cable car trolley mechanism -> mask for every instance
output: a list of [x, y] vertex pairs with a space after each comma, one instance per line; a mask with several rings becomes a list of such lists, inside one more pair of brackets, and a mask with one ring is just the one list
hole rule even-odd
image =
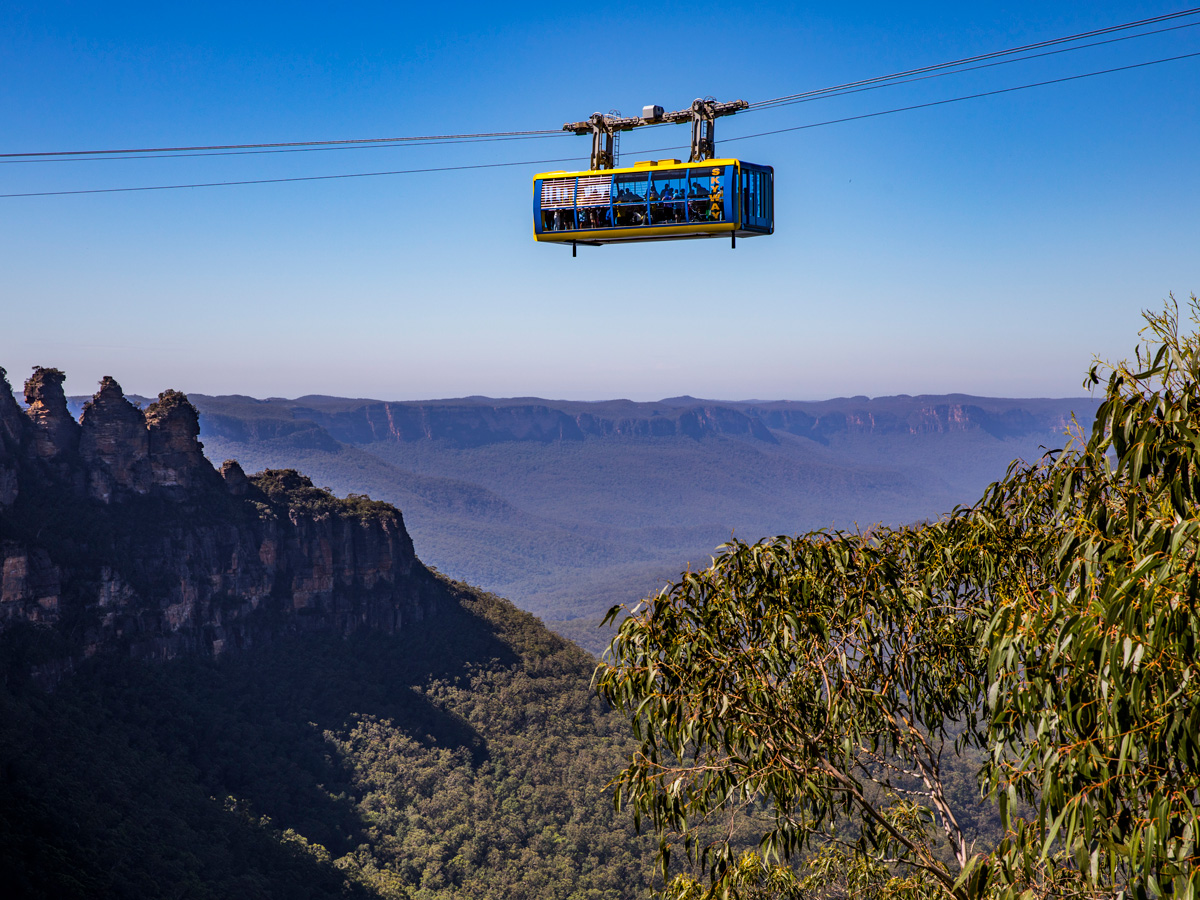
[[[736, 248], [736, 239], [773, 233], [773, 168], [732, 158], [715, 158], [714, 120], [749, 106], [742, 100], [722, 103], [698, 99], [687, 109], [665, 114], [659, 106], [646, 106], [641, 117], [622, 117], [596, 113], [584, 121], [564, 124], [563, 130], [592, 135], [590, 170], [583, 172], [549, 172], [535, 175], [533, 185], [534, 238], [538, 241], [571, 244], [574, 256], [576, 246], [677, 239], [727, 237]], [[613, 143], [620, 133], [648, 123], [692, 123], [691, 151], [688, 163], [675, 159], [637, 162], [628, 167], [618, 167]]]

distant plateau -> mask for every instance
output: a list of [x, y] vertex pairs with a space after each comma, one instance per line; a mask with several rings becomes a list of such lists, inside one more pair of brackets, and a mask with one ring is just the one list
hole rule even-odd
[[505, 596], [595, 653], [607, 642], [597, 623], [608, 608], [655, 592], [689, 566], [706, 565], [713, 548], [734, 536], [744, 540], [824, 528], [850, 529], [928, 519], [974, 499], [1017, 458], [1029, 460], [1066, 444], [1071, 429], [1089, 429], [1099, 402], [1090, 398], [1012, 399], [943, 395], [837, 398], [824, 401], [719, 401], [680, 397], [654, 402], [470, 398], [398, 402], [311, 395], [294, 399], [190, 395], [198, 410], [204, 451], [215, 464], [235, 458], [248, 473], [265, 468], [296, 468], [339, 495], [364, 494], [400, 507], [421, 560], [447, 574]]

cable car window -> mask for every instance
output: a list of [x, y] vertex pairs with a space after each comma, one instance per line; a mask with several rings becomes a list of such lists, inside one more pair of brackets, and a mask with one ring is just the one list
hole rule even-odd
[[743, 169], [741, 179], [742, 224], [756, 224], [756, 220], [762, 215], [759, 209], [760, 201], [760, 172]]
[[569, 207], [573, 207], [576, 178], [570, 177], [568, 178], [548, 178], [542, 181], [541, 203], [542, 209], [549, 209]]
[[611, 199], [612, 177], [608, 175], [595, 175], [593, 176], [581, 176], [578, 180], [576, 192], [576, 205], [578, 216], [579, 228], [584, 229], [604, 228], [611, 227]]
[[611, 210], [607, 207], [600, 207], [584, 208], [578, 209], [579, 229], [586, 229], [606, 228], [611, 227]]
[[688, 193], [688, 220], [692, 222], [717, 221], [724, 221], [724, 198], [723, 183], [724, 167], [693, 169], [689, 178]]
[[567, 209], [559, 209], [557, 210], [544, 210], [542, 214], [543, 230], [556, 231], [575, 230], [575, 214], [573, 210]]
[[648, 173], [638, 173], [615, 174], [612, 188], [613, 204], [617, 226], [634, 226], [647, 224], [647, 193], [649, 178]]
[[754, 215], [761, 220], [765, 220], [769, 218], [767, 206], [768, 189], [767, 182], [767, 173], [760, 171], [752, 173], [756, 191], [755, 198]]
[[543, 230], [559, 231], [575, 229], [575, 215], [574, 210], [576, 186], [576, 177], [543, 179], [541, 193], [542, 223]]
[[701, 222], [707, 219], [709, 192], [709, 177], [707, 173], [703, 175], [693, 171], [690, 178], [687, 191], [688, 201], [688, 220], [692, 222]]
[[771, 230], [772, 226], [773, 208], [772, 185], [773, 175], [771, 171], [754, 167], [747, 167], [742, 170], [740, 182], [742, 221], [743, 226]]
[[651, 224], [681, 224], [686, 222], [686, 191], [687, 185], [686, 172], [681, 170], [655, 171], [651, 177], [651, 183], [648, 197], [650, 204]]

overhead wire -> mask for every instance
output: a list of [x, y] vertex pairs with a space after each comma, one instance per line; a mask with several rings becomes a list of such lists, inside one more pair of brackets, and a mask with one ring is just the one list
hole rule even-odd
[[733, 137], [722, 138], [723, 143], [745, 140], [777, 134], [854, 121], [938, 106], [1039, 87], [1068, 82], [1090, 77], [1129, 70], [1196, 57], [1200, 57], [1200, 50], [1196, 52], [1075, 75], [944, 99], [885, 110], [855, 115], [829, 120]]
[[1013, 59], [1005, 59], [910, 77], [890, 76], [894, 79], [857, 87], [852, 84], [841, 88], [827, 88], [804, 95], [798, 95], [793, 99], [768, 105], [770, 101], [751, 104], [746, 112], [777, 108], [800, 103], [827, 99], [944, 77], [1061, 54], [1154, 35], [1190, 28], [1200, 27], [1200, 22], [1192, 22], [1166, 28], [1068, 47], [1061, 47], [1041, 53], [1032, 53]]
[[[386, 143], [343, 146], [306, 146], [269, 149], [225, 150], [208, 152], [154, 153], [132, 156], [75, 156], [44, 158], [4, 158], [0, 153], [0, 165], [35, 163], [92, 162], [115, 160], [127, 160], [196, 158], [306, 152], [324, 152], [328, 151], [393, 149], [398, 145]], [[567, 132], [558, 131], [535, 135], [476, 138], [440, 141], [431, 140], [420, 143], [422, 147], [519, 140], [541, 139], [567, 136]]]
[[[538, 139], [568, 136], [561, 131], [523, 132], [475, 137], [468, 135], [447, 136], [445, 140], [424, 137], [385, 139], [369, 139], [375, 143], [349, 142], [315, 146], [311, 145], [266, 146], [260, 149], [209, 150], [197, 147], [196, 152], [154, 151], [137, 151], [137, 155], [106, 155], [109, 151], [78, 151], [74, 155], [46, 154], [41, 156], [25, 154], [0, 154], [0, 165], [39, 163], [84, 162], [253, 155], [265, 154], [321, 152], [369, 149], [394, 149], [399, 141], [414, 141], [425, 147], [442, 145]], [[903, 73], [893, 76], [881, 76], [878, 82], [855, 88], [854, 83], [843, 87], [823, 88], [784, 102], [763, 101], [752, 104], [748, 112], [825, 99], [943, 77], [1065, 53], [1200, 26], [1200, 21], [1068, 47], [1061, 47], [1041, 53], [1028, 54], [1015, 59], [1002, 59], [977, 65], [905, 78], [900, 77]], [[118, 153], [134, 151], [110, 151]]]
[[212, 151], [247, 150], [278, 148], [297, 148], [360, 145], [471, 141], [520, 137], [550, 136], [562, 134], [561, 130], [539, 130], [446, 135], [406, 136], [383, 138], [348, 139], [313, 141], [270, 142], [266, 143], [205, 145], [174, 147], [134, 148], [103, 150], [48, 151], [17, 153], [0, 153], [0, 158], [78, 157], [123, 154], [165, 154]]
[[[212, 187], [332, 180], [477, 169], [538, 165], [579, 160], [581, 155], [564, 158], [411, 169], [361, 173], [213, 182], [183, 184], [15, 193], [0, 194], [0, 199], [88, 194], [118, 193]], [[820, 127], [943, 105], [1071, 81], [1196, 57], [1200, 57], [1200, 51], [1181, 55], [989, 91], [813, 123], [721, 139], [725, 143]], [[641, 152], [653, 153], [679, 149], [678, 145], [673, 147], [653, 148]]]
[[795, 102], [838, 91], [951, 68], [1081, 40], [1200, 14], [1200, 7], [1197, 7], [1062, 37], [1027, 44], [1012, 48], [921, 67], [834, 86], [797, 93], [755, 102], [749, 105], [751, 109], [761, 109]]
[[[564, 163], [580, 160], [582, 155], [562, 158], [405, 169], [373, 172], [125, 187], [10, 193], [0, 194], [0, 199], [171, 190], [194, 188], [319, 181]], [[378, 145], [400, 141], [458, 143], [556, 136], [564, 136], [566, 131], [504, 132], [348, 141], [294, 142], [248, 145], [215, 145], [203, 147], [113, 151], [71, 151], [72, 156], [111, 153], [153, 153], [178, 150], [198, 151], [193, 155], [221, 155], [235, 151], [251, 153], [325, 149], [332, 146], [357, 145]], [[939, 106], [1141, 68], [1200, 56], [1199, 51], [1179, 55], [955, 97], [722, 139], [724, 143], [751, 139]], [[783, 105], [826, 96], [839, 96], [832, 92], [849, 88], [845, 94], [869, 89], [885, 79], [931, 72], [957, 63], [946, 63], [887, 76], [752, 104], [751, 109], [771, 108], [768, 104]], [[1142, 21], [1152, 23], [1200, 13], [1198, 8]], [[1138, 24], [1132, 23], [1080, 35], [1075, 38], [1109, 33]], [[1017, 51], [999, 51], [959, 62], [971, 62]], [[1025, 46], [1034, 49], [1064, 42], [1070, 37]], [[665, 152], [680, 148], [676, 146], [640, 151], [647, 153]], [[6, 159], [23, 154], [0, 154], [0, 163]], [[157, 158], [153, 156], [136, 156], [131, 158]], [[1160, 30], [1167, 31], [1192, 25]]]
[[120, 193], [198, 188], [333, 180], [479, 169], [524, 166], [577, 161], [584, 157], [575, 156], [566, 158], [466, 165], [422, 168], [388, 171], [263, 179], [146, 186], [0, 194], [0, 198], [56, 196], [87, 194]]
[[[300, 141], [90, 150], [18, 152], [0, 153], [0, 162], [63, 161], [84, 158], [134, 159], [200, 155], [241, 155], [254, 152], [309, 152], [322, 149], [346, 149], [376, 146], [430, 145], [500, 140], [526, 139], [565, 136], [562, 130], [543, 129], [535, 130], [307, 141]], [[752, 102], [747, 111], [760, 110], [897, 83], [909, 83], [898, 79], [919, 80], [913, 77], [932, 73], [953, 74], [974, 69], [960, 68], [968, 65], [1124, 31], [1200, 14], [1197, 7], [1007, 49], [843, 84]], [[1145, 32], [1112, 40], [1126, 40], [1165, 32], [1175, 28]], [[1054, 52], [1067, 52], [1113, 41], [1102, 41], [1077, 47], [1063, 48]], [[1021, 61], [1049, 54], [1030, 54], [1019, 59], [1007, 60], [992, 65]], [[1192, 27], [1194, 23], [1174, 28]]]

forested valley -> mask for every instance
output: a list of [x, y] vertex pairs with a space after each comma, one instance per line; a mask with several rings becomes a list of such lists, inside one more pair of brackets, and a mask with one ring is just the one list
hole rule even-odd
[[[442, 580], [444, 616], [397, 635], [365, 633], [344, 640], [316, 633], [218, 661], [189, 657], [158, 663], [99, 657], [49, 694], [12, 677], [0, 692], [0, 856], [8, 898], [227, 897], [538, 898], [597, 900], [647, 894], [651, 837], [636, 836], [630, 816], [615, 813], [604, 787], [630, 749], [628, 725], [589, 688], [593, 659], [501, 599]], [[6, 634], [9, 663], [21, 632]]]

